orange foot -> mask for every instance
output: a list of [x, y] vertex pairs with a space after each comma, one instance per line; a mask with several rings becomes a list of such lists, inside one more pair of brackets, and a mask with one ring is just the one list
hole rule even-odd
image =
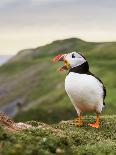
[[88, 125], [94, 128], [99, 128], [99, 124], [97, 123], [91, 124], [89, 123]]

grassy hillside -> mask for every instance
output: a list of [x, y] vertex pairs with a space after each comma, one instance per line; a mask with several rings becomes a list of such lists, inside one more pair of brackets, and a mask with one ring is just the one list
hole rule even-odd
[[101, 78], [105, 85], [107, 90], [106, 106], [104, 110], [103, 114], [116, 114], [116, 109], [115, 111], [116, 105], [115, 103], [116, 99], [116, 78], [115, 80], [116, 70], [115, 68], [116, 64], [116, 43], [111, 42], [107, 43], [97, 43], [87, 42], [74, 38], [70, 38], [72, 39], [59, 40], [45, 46], [39, 47], [35, 49], [28, 49], [20, 51], [10, 62], [4, 65], [0, 69], [0, 106], [7, 105], [13, 102], [18, 103], [20, 102], [21, 106], [19, 108], [19, 114], [15, 116], [15, 120], [27, 121], [32, 119], [42, 121], [49, 123], [53, 123], [59, 121], [63, 119], [66, 120], [71, 118], [76, 117], [76, 113], [65, 92], [64, 87], [64, 80], [67, 73], [60, 73], [56, 71], [61, 64], [57, 63], [53, 63], [51, 60], [54, 56], [60, 53], [67, 53], [75, 50], [80, 51], [85, 55], [90, 65], [90, 70], [96, 74], [97, 76]]
[[[33, 121], [27, 122], [27, 125], [32, 125], [32, 127], [28, 127], [30, 128], [24, 130], [20, 130], [16, 132], [7, 132], [9, 131], [3, 129], [3, 126], [0, 126], [0, 154], [3, 155], [51, 155], [55, 154], [68, 155], [115, 155], [116, 153], [116, 116], [109, 116], [105, 117], [102, 117], [102, 121], [101, 126], [99, 129], [95, 129], [85, 125], [82, 127], [78, 127], [74, 125], [72, 121], [63, 121], [57, 124], [48, 125], [43, 123]], [[84, 119], [86, 123], [94, 121], [92, 117], [88, 117]]]

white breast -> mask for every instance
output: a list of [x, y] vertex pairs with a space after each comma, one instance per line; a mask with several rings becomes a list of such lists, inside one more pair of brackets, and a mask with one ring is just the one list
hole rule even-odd
[[65, 89], [76, 110], [77, 110], [77, 113], [85, 111], [95, 111], [101, 113], [103, 106], [103, 92], [102, 83], [99, 82], [94, 76], [85, 74], [80, 74], [71, 72], [66, 76], [65, 83]]

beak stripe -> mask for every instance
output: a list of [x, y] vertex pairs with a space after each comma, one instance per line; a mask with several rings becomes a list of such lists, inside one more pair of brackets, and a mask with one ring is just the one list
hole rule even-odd
[[56, 56], [53, 58], [53, 61], [58, 61], [56, 60], [61, 61], [63, 60], [63, 55], [65, 54], [60, 54]]

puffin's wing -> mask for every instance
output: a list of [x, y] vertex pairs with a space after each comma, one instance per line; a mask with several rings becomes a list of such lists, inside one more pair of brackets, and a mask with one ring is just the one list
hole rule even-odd
[[[103, 95], [104, 99], [105, 100], [106, 94], [106, 89], [104, 85], [103, 86], [103, 93], [104, 91]], [[104, 105], [105, 105], [105, 103], [104, 101]], [[102, 82], [102, 84], [103, 84], [103, 83]]]
[[[86, 74], [94, 76], [101, 84], [102, 82], [103, 92], [103, 98], [105, 101], [106, 94], [106, 89], [102, 81], [96, 76], [94, 74], [90, 72], [89, 72]], [[105, 106], [105, 102], [103, 103]]]

